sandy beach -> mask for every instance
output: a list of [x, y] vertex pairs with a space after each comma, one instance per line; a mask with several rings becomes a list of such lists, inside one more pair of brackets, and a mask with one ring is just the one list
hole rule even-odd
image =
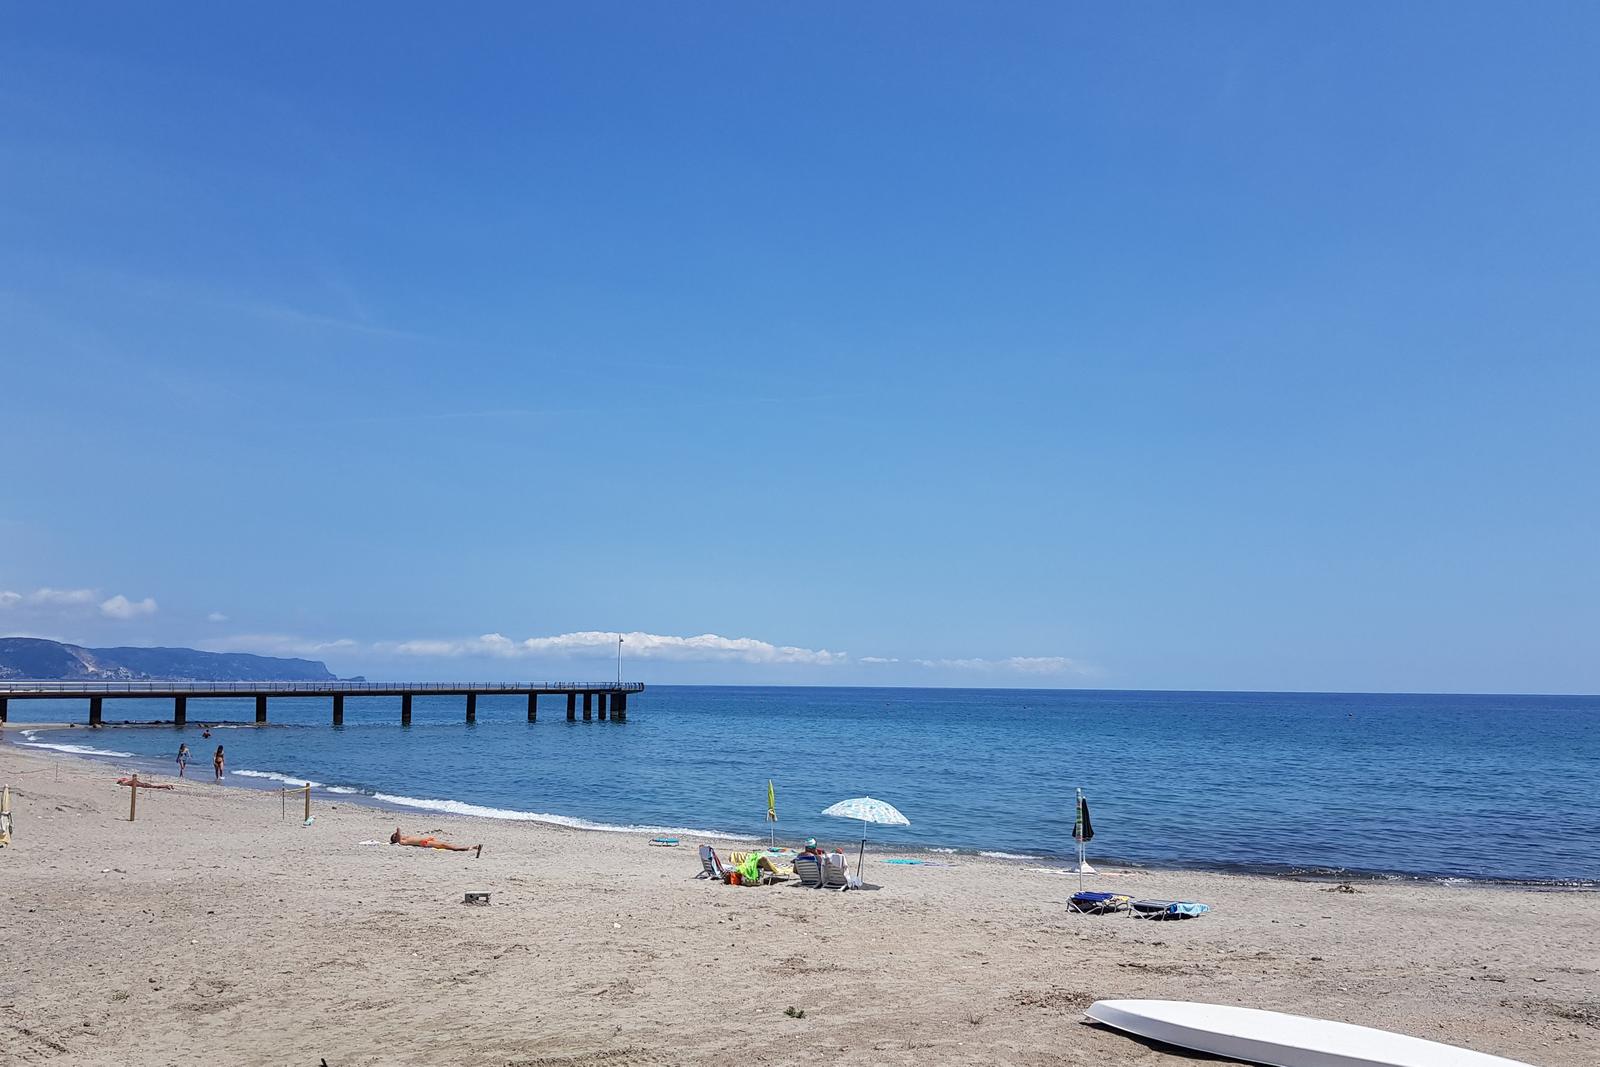
[[[1211, 915], [1182, 924], [1074, 916], [1063, 905], [1077, 881], [1008, 863], [962, 859], [950, 867], [867, 865], [874, 892], [829, 893], [786, 886], [739, 888], [699, 881], [693, 840], [676, 849], [650, 847], [642, 836], [384, 811], [318, 796], [309, 828], [272, 793], [212, 785], [208, 765], [170, 791], [141, 791], [137, 822], [128, 823], [128, 792], [109, 765], [0, 747], [0, 780], [13, 788], [15, 844], [0, 853], [7, 933], [0, 945], [0, 1062], [22, 1064], [466, 1064], [585, 1065], [739, 1063], [1158, 1065], [1186, 1060], [1081, 1022], [1081, 1010], [1096, 998], [1127, 997], [1198, 999], [1275, 1009], [1388, 1028], [1551, 1067], [1593, 1065], [1600, 1047], [1600, 897], [1592, 893], [1540, 892], [1479, 885], [1365, 883], [1349, 894], [1315, 882], [1194, 872], [1104, 871], [1095, 888], [1210, 902]], [[360, 843], [386, 839], [398, 821], [406, 829], [484, 845], [483, 857]], [[490, 891], [490, 907], [463, 906], [465, 891]]]

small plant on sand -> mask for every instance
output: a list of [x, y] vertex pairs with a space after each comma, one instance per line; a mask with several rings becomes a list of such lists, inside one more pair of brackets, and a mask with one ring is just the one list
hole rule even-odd
[[969, 1013], [965, 1019], [971, 1026], [979, 1026], [984, 1020], [985, 1016], [978, 1013]]
[[806, 1018], [806, 1013], [804, 1009], [798, 1009], [792, 1006], [785, 1008], [784, 1014], [790, 1018], [801, 1019]]

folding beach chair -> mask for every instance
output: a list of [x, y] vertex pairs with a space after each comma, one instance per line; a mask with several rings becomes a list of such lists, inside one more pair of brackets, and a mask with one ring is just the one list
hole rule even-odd
[[826, 855], [822, 864], [823, 881], [822, 888], [834, 888], [842, 890], [851, 888], [851, 880], [846, 857], [841, 853], [835, 852]]
[[793, 866], [794, 872], [801, 885], [808, 888], [821, 888], [824, 883], [824, 874], [822, 865], [815, 856], [806, 854], [796, 855]]
[[695, 878], [708, 878], [721, 882], [726, 881], [726, 872], [714, 849], [709, 846], [702, 845], [699, 849], [699, 855], [703, 870]]

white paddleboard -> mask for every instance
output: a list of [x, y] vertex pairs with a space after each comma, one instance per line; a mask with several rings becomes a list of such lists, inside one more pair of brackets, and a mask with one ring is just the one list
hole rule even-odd
[[1276, 1067], [1531, 1067], [1521, 1062], [1414, 1037], [1356, 1025], [1258, 1009], [1180, 1001], [1148, 1000], [1108, 1000], [1095, 1002], [1084, 1014], [1092, 1021], [1154, 1041], [1230, 1059]]

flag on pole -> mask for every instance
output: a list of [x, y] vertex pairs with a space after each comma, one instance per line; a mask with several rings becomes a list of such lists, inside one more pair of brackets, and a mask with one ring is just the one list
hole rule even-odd
[[775, 823], [777, 820], [777, 816], [775, 800], [775, 789], [772, 781], [769, 778], [767, 794], [767, 820]]
[[1092, 840], [1094, 833], [1086, 800], [1080, 793], [1077, 799], [1077, 812], [1072, 835], [1074, 840], [1081, 844]]

